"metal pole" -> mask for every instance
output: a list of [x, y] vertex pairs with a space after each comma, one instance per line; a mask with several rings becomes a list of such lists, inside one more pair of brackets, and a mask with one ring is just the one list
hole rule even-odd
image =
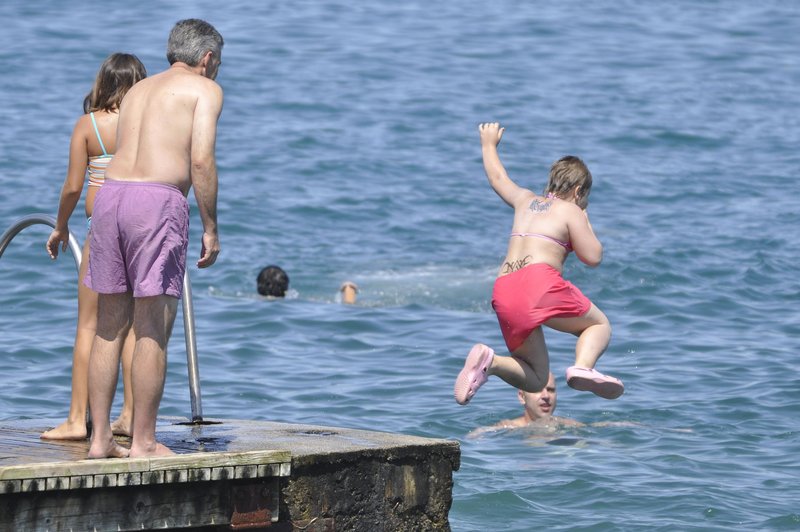
[[183, 285], [182, 303], [186, 348], [188, 377], [192, 415], [192, 423], [203, 422], [198, 362], [197, 364], [197, 358], [194, 317], [191, 292], [191, 287], [188, 270], [184, 274]]
[[[22, 217], [13, 224], [0, 238], [0, 258], [9, 244], [18, 233], [27, 227], [37, 224], [44, 224], [55, 228], [56, 220], [53, 216], [45, 214], [37, 213]], [[81, 259], [82, 251], [77, 239], [71, 231], [69, 233], [69, 244], [78, 272], [80, 271]]]
[[[183, 279], [183, 287], [182, 304], [184, 323], [188, 373], [192, 416], [192, 422], [202, 422], [203, 420], [195, 334], [194, 316], [189, 275], [187, 270]], [[38, 213], [22, 217], [0, 236], [0, 258], [9, 244], [18, 233], [27, 227], [37, 224], [44, 224], [55, 228], [56, 220], [52, 215]], [[75, 262], [77, 271], [80, 272], [82, 248], [74, 234], [70, 230], [69, 237], [69, 246]]]

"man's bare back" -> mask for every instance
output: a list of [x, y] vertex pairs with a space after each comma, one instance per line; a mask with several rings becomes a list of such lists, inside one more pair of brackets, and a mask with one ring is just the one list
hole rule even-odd
[[[133, 87], [122, 102], [118, 132], [118, 150], [106, 173], [108, 178], [116, 180], [157, 182], [175, 185], [186, 195], [196, 178], [204, 179], [209, 172], [216, 173], [214, 154], [216, 123], [222, 109], [222, 91], [217, 83], [183, 63], [175, 63], [168, 70], [141, 81]], [[192, 176], [192, 166], [203, 175]]]

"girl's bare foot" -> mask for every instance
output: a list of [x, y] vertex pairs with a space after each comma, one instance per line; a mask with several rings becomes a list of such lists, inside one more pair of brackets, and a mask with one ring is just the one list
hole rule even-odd
[[84, 440], [87, 436], [87, 429], [85, 421], [75, 422], [68, 420], [60, 425], [50, 430], [43, 432], [40, 436], [41, 439], [57, 440]]
[[131, 429], [131, 420], [122, 415], [111, 424], [112, 434], [120, 436], [126, 436], [130, 437], [132, 434]]
[[124, 447], [117, 444], [112, 437], [110, 440], [106, 440], [100, 441], [96, 438], [92, 438], [88, 456], [89, 459], [113, 458], [124, 458], [129, 456], [130, 451]]
[[151, 447], [147, 449], [135, 450], [133, 447], [131, 448], [130, 457], [139, 457], [162, 456], [167, 456], [176, 454], [168, 448], [162, 444], [156, 442], [154, 447]]

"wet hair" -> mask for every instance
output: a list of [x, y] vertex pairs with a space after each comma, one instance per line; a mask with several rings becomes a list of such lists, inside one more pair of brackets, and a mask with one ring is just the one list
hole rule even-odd
[[567, 155], [559, 159], [551, 166], [548, 183], [544, 191], [545, 195], [551, 193], [557, 197], [564, 198], [577, 186], [581, 186], [581, 197], [588, 198], [592, 185], [592, 176], [588, 168], [580, 158], [571, 155]]
[[191, 67], [199, 65], [204, 55], [210, 50], [217, 58], [221, 58], [221, 51], [224, 44], [222, 36], [211, 24], [199, 19], [185, 19], [177, 22], [171, 31], [168, 39], [166, 56], [170, 65], [180, 61]]
[[118, 109], [121, 102], [127, 92], [136, 83], [148, 75], [143, 64], [135, 55], [124, 53], [114, 53], [107, 57], [101, 65], [98, 71], [95, 82], [91, 90], [84, 99], [83, 105], [84, 113], [88, 113], [102, 110], [110, 112]]
[[278, 266], [274, 265], [269, 265], [261, 270], [257, 278], [257, 289], [259, 294], [263, 296], [284, 297], [289, 285], [289, 278], [286, 272]]

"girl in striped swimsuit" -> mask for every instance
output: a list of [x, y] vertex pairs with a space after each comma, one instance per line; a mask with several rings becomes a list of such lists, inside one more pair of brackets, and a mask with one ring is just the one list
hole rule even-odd
[[[84, 99], [84, 114], [77, 120], [70, 142], [68, 171], [61, 192], [56, 224], [46, 243], [46, 249], [52, 259], [57, 258], [60, 249], [66, 251], [69, 239], [68, 222], [80, 198], [87, 173], [89, 180], [85, 204], [85, 210], [91, 231], [91, 218], [96, 192], [103, 183], [105, 170], [115, 151], [119, 104], [127, 92], [135, 83], [146, 77], [145, 67], [135, 55], [114, 52], [102, 63], [91, 91]], [[41, 434], [42, 439], [75, 440], [85, 439], [88, 435], [86, 420], [88, 400], [88, 362], [97, 322], [97, 295], [82, 283], [90, 257], [88, 234], [83, 247], [78, 286], [78, 321], [73, 352], [71, 405], [67, 420], [60, 425]], [[115, 433], [128, 435], [132, 421], [132, 401], [129, 384], [133, 337], [129, 334], [123, 357], [124, 405], [120, 417], [115, 423]]]

